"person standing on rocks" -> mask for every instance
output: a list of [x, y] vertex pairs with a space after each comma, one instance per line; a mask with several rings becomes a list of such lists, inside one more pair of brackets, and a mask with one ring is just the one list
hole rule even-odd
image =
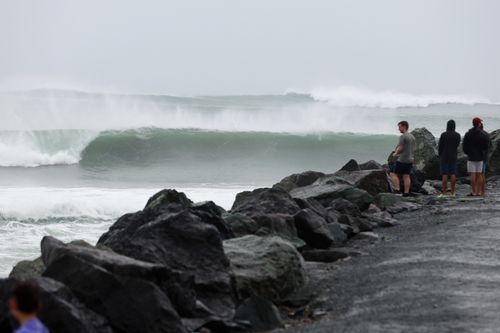
[[481, 175], [483, 172], [483, 165], [486, 158], [488, 147], [488, 139], [480, 127], [482, 120], [477, 117], [473, 119], [473, 126], [465, 135], [463, 141], [463, 147], [464, 153], [468, 155], [467, 169], [470, 176], [471, 190], [470, 196], [478, 196], [482, 195]]
[[456, 127], [456, 124], [454, 120], [448, 120], [446, 131], [442, 133], [439, 140], [438, 149], [440, 160], [440, 167], [442, 178], [442, 195], [445, 196], [447, 195], [448, 178], [450, 178], [451, 186], [451, 195], [455, 197], [456, 187], [456, 178], [458, 146], [459, 146], [461, 139], [460, 134], [455, 131]]
[[41, 301], [38, 287], [34, 283], [26, 282], [21, 282], [15, 286], [10, 299], [9, 302], [10, 311], [14, 318], [19, 322], [20, 326], [14, 333], [49, 333], [49, 331], [41, 321], [36, 317], [41, 307]]
[[397, 158], [395, 165], [395, 172], [391, 174], [392, 181], [396, 192], [401, 192], [399, 177], [402, 175], [404, 187], [403, 196], [410, 196], [410, 191], [411, 181], [410, 174], [413, 166], [414, 158], [414, 153], [416, 146], [416, 141], [413, 135], [407, 131], [410, 129], [407, 121], [402, 121], [398, 123], [398, 128], [401, 134], [398, 144], [393, 155], [394, 158]]

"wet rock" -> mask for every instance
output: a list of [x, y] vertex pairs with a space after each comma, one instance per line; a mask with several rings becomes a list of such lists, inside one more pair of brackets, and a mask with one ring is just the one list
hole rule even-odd
[[224, 318], [232, 315], [235, 305], [236, 298], [234, 280], [230, 267], [229, 261], [224, 253], [220, 233], [214, 225], [202, 219], [203, 215], [198, 212], [188, 205], [184, 196], [177, 193], [168, 192], [164, 197], [156, 195], [157, 199], [151, 200], [143, 211], [122, 216], [99, 240], [98, 244], [107, 246], [117, 253], [139, 260], [163, 265], [187, 275], [193, 275], [197, 298], [205, 304], [216, 314]]
[[45, 269], [45, 265], [40, 257], [34, 260], [26, 260], [18, 262], [13, 268], [9, 275], [9, 278], [20, 280], [28, 280], [40, 277]]
[[379, 163], [373, 160], [369, 160], [371, 161], [368, 161], [359, 165], [360, 170], [371, 170], [380, 169], [384, 169], [384, 167]]
[[293, 215], [298, 212], [300, 208], [289, 194], [285, 190], [278, 188], [261, 188], [256, 190], [237, 193], [235, 201], [231, 210], [231, 213], [240, 213], [252, 217], [257, 215], [276, 214], [286, 214]]
[[359, 171], [360, 169], [360, 168], [356, 160], [352, 159], [346, 163], [340, 170], [341, 171]]
[[292, 215], [282, 214], [268, 214], [266, 215], [258, 215], [253, 218], [256, 222], [258, 226], [258, 230], [255, 234], [259, 236], [278, 236], [291, 242], [295, 247], [299, 248], [305, 245], [305, 242], [299, 238], [295, 224], [295, 220]]
[[[37, 278], [33, 281], [38, 285], [43, 306], [38, 318], [47, 326], [51, 333], [65, 333], [69, 332], [80, 333], [114, 333], [107, 319], [84, 306], [73, 294], [69, 289], [61, 283], [48, 278]], [[12, 332], [17, 325], [12, 317], [10, 319], [6, 302], [1, 302], [5, 304], [0, 307], [0, 332]], [[0, 280], [0, 299], [7, 300], [16, 284], [20, 280], [10, 279]]]
[[340, 226], [343, 232], [344, 233], [345, 233], [348, 238], [350, 238], [354, 236], [361, 231], [359, 229], [358, 227], [354, 227], [350, 225], [346, 224], [343, 224], [339, 223]]
[[179, 316], [173, 307], [168, 297], [154, 284], [148, 281], [136, 278], [118, 276], [105, 269], [76, 256], [66, 255], [53, 257], [43, 275], [61, 282], [68, 286], [78, 299], [84, 303], [91, 310], [107, 318], [114, 330], [121, 332], [144, 332], [145, 328], [149, 332], [187, 332], [183, 325]]
[[144, 210], [157, 212], [165, 208], [169, 210], [174, 210], [170, 206], [179, 206], [183, 208], [189, 207], [194, 203], [183, 193], [175, 190], [169, 189], [165, 189], [153, 195], [147, 202]]
[[266, 299], [258, 296], [252, 296], [245, 300], [237, 309], [235, 315], [234, 320], [238, 322], [246, 322], [250, 323], [251, 328], [248, 332], [261, 332], [271, 330], [278, 328], [284, 327], [278, 308], [273, 303]]
[[319, 178], [325, 176], [325, 174], [321, 172], [311, 171], [306, 171], [306, 172], [295, 174], [288, 176], [283, 179], [278, 183], [272, 186], [275, 188], [279, 188], [284, 190], [289, 191], [297, 187], [307, 186], [312, 184]]
[[490, 133], [491, 146], [491, 150], [489, 156], [489, 168], [491, 173], [494, 174], [500, 174], [500, 130], [496, 130]]
[[358, 188], [367, 191], [370, 195], [375, 195], [379, 193], [388, 192], [389, 186], [386, 170], [382, 169], [374, 169], [376, 170], [348, 171], [340, 171], [334, 174], [344, 179], [352, 185]]
[[354, 230], [355, 233], [366, 231], [372, 231], [373, 229], [373, 225], [367, 221], [363, 219], [357, 217], [353, 217], [349, 215], [343, 214], [345, 215], [341, 215], [338, 221], [341, 224], [347, 225], [351, 226]]
[[411, 132], [416, 139], [416, 143], [415, 158], [414, 164], [417, 169], [424, 172], [427, 178], [434, 179], [439, 179], [440, 177], [439, 159], [437, 149], [437, 144], [436, 139], [431, 132], [424, 128], [417, 128]]
[[279, 237], [262, 237], [251, 235], [224, 241], [224, 249], [231, 262], [231, 266], [235, 274], [239, 293], [244, 298], [252, 296], [260, 296], [277, 303], [282, 299], [299, 288], [304, 284], [306, 277], [302, 257], [291, 243]]
[[226, 223], [231, 229], [235, 237], [240, 237], [245, 235], [258, 233], [259, 225], [253, 219], [243, 214], [237, 213], [232, 214], [227, 214], [223, 217]]
[[298, 236], [306, 242], [306, 244], [313, 248], [329, 248], [335, 240], [327, 227], [327, 223], [324, 218], [312, 210], [307, 208], [298, 212], [294, 217], [295, 224]]
[[308, 199], [314, 199], [321, 203], [325, 207], [329, 206], [332, 200], [339, 198], [345, 199], [357, 205], [362, 210], [366, 209], [373, 201], [373, 197], [365, 191], [349, 185], [338, 184], [334, 185], [330, 184], [326, 184], [322, 185], [312, 185], [295, 189], [290, 192], [290, 194], [293, 198]]
[[334, 240], [332, 245], [339, 245], [343, 243], [347, 240], [348, 236], [344, 231], [341, 225], [337, 222], [332, 222], [327, 225], [327, 227]]
[[312, 199], [305, 199], [295, 198], [294, 200], [301, 209], [309, 209], [313, 211], [317, 214], [324, 218], [327, 222], [331, 222], [336, 221], [337, 216], [334, 213], [333, 215], [324, 207], [316, 200]]
[[329, 208], [333, 209], [339, 212], [339, 213], [348, 215], [353, 216], [361, 216], [361, 212], [358, 206], [347, 200], [340, 198], [332, 201], [331, 202]]
[[235, 236], [231, 229], [227, 224], [223, 218], [223, 214], [225, 213], [224, 209], [218, 206], [212, 201], [207, 201], [203, 202], [196, 203], [191, 206], [192, 212], [199, 217], [200, 217], [203, 222], [210, 224], [216, 227], [220, 234], [222, 239], [227, 239], [235, 237]]
[[54, 267], [54, 263], [61, 258], [66, 257], [74, 257], [78, 259], [71, 262], [77, 263], [81, 260], [90, 263], [94, 264], [106, 270], [115, 276], [144, 279], [158, 285], [163, 292], [168, 295], [177, 311], [182, 315], [191, 316], [195, 313], [196, 303], [196, 297], [194, 281], [194, 276], [175, 271], [166, 266], [137, 260], [109, 251], [99, 249], [88, 246], [84, 246], [73, 243], [66, 244], [50, 236], [46, 236], [42, 240], [41, 244], [42, 258], [46, 267], [52, 269], [43, 274], [49, 277], [50, 272], [57, 271], [63, 271], [70, 268], [64, 266]]
[[401, 195], [389, 193], [381, 193], [376, 196], [375, 197], [375, 204], [380, 208], [383, 210], [387, 209], [389, 207], [394, 205], [399, 202], [403, 201], [403, 197]]

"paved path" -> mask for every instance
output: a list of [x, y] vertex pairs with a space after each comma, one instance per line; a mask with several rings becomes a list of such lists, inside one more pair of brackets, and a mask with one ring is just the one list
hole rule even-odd
[[354, 258], [347, 262], [331, 265], [320, 264], [316, 265], [318, 279], [315, 283], [323, 298], [316, 303], [328, 311], [328, 315], [317, 323], [300, 328], [289, 328], [286, 332], [431, 332], [500, 332], [500, 185], [492, 189], [487, 199], [478, 201], [461, 199], [446, 202], [438, 206], [429, 206], [420, 211], [399, 215], [401, 225], [390, 229], [377, 230], [383, 238], [373, 244], [361, 246], [366, 255]]

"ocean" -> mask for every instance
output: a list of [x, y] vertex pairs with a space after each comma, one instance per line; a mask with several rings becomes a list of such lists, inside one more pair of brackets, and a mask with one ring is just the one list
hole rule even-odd
[[348, 87], [334, 90], [322, 89], [306, 93], [291, 91], [281, 95], [213, 96], [182, 97], [159, 95], [101, 93], [46, 89], [26, 91], [0, 92], [0, 276], [7, 276], [16, 261], [38, 257], [40, 239], [45, 235], [52, 235], [64, 241], [82, 239], [92, 243], [122, 214], [142, 209], [148, 198], [162, 188], [173, 188], [184, 192], [194, 201], [211, 200], [229, 210], [237, 192], [271, 185], [290, 174], [307, 170], [334, 172], [351, 158], [363, 162], [372, 159], [383, 163], [397, 141], [397, 123], [401, 120], [408, 120], [411, 128], [426, 127], [437, 136], [445, 129], [447, 120], [455, 119], [462, 135], [470, 126], [472, 117], [482, 117], [486, 130], [500, 129], [500, 105], [480, 97], [373, 93]]

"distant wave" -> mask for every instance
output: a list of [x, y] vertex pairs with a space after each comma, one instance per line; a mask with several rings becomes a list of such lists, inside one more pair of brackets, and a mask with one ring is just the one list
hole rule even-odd
[[404, 107], [426, 107], [439, 104], [461, 104], [465, 105], [486, 104], [497, 104], [486, 98], [479, 96], [446, 95], [428, 94], [417, 95], [390, 90], [376, 91], [348, 86], [344, 86], [336, 88], [317, 88], [305, 93], [289, 90], [286, 94], [305, 94], [311, 96], [314, 100], [328, 103], [333, 106], [346, 107], [388, 108], [392, 109]]
[[251, 160], [266, 159], [303, 159], [310, 154], [329, 154], [333, 151], [344, 150], [359, 146], [369, 148], [374, 143], [385, 145], [393, 141], [393, 136], [338, 133], [297, 134], [262, 132], [232, 132], [185, 129], [140, 128], [128, 130], [114, 130], [98, 132], [77, 130], [22, 132], [0, 132], [0, 167], [36, 167], [40, 166], [80, 164], [85, 167], [142, 166], [160, 163], [195, 163], [202, 164], [208, 162], [247, 158]]

